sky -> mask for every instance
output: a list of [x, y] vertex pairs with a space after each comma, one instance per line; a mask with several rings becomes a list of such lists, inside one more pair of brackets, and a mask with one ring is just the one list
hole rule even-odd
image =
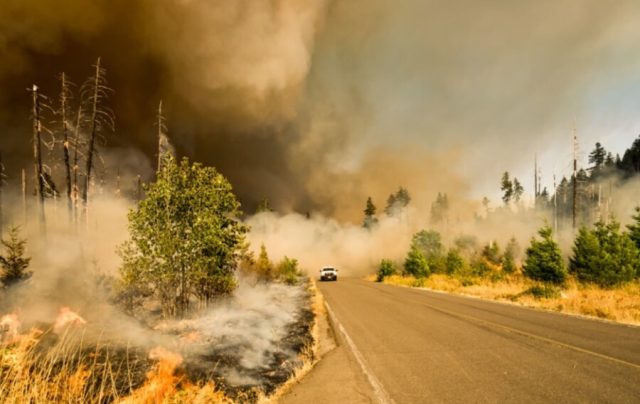
[[388, 194], [405, 185], [419, 204], [428, 205], [440, 191], [459, 199], [499, 198], [499, 177], [507, 170], [520, 179], [527, 194], [532, 195], [534, 155], [538, 155], [544, 185], [551, 188], [553, 174], [559, 178], [570, 173], [572, 125], [579, 136], [581, 167], [597, 140], [614, 153], [622, 153], [640, 133], [637, 110], [640, 99], [639, 3], [634, 1], [583, 0], [549, 1], [489, 1], [351, 0], [246, 1], [202, 0], [80, 1], [4, 0], [0, 13], [0, 117], [1, 143], [11, 173], [29, 163], [29, 98], [24, 89], [35, 81], [52, 97], [57, 91], [55, 76], [64, 70], [80, 85], [98, 56], [102, 57], [115, 93], [109, 101], [117, 116], [117, 133], [108, 134], [104, 153], [111, 172], [127, 155], [127, 168], [146, 167], [143, 174], [150, 178], [155, 144], [153, 122], [157, 101], [164, 99], [169, 134], [178, 153], [217, 167], [230, 179], [248, 211], [264, 197], [281, 211], [318, 211], [346, 220], [358, 220], [368, 195], [382, 208]]

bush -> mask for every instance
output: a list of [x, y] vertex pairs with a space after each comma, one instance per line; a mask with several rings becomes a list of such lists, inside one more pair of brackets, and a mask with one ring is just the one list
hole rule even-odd
[[465, 262], [457, 249], [450, 249], [446, 256], [445, 263], [446, 270], [447, 274], [452, 274], [461, 272], [465, 266]]
[[520, 294], [525, 295], [527, 294], [532, 296], [537, 299], [546, 298], [544, 299], [551, 298], [556, 298], [560, 297], [560, 290], [556, 287], [548, 285], [534, 285]]
[[523, 269], [524, 275], [532, 279], [551, 283], [560, 284], [565, 281], [567, 273], [558, 245], [553, 238], [553, 234], [552, 229], [548, 226], [544, 226], [538, 232], [542, 240], [539, 241], [532, 237], [530, 246], [526, 251], [527, 256]]
[[287, 284], [291, 285], [295, 285], [299, 280], [300, 272], [298, 266], [298, 261], [295, 259], [291, 259], [286, 256], [280, 262], [277, 267], [277, 278]]
[[502, 260], [501, 259], [500, 249], [498, 243], [494, 241], [492, 241], [483, 248], [482, 252], [482, 256], [487, 260], [492, 263], [496, 265], [500, 264]]
[[7, 253], [0, 256], [0, 265], [3, 269], [0, 273], [0, 281], [4, 287], [8, 287], [23, 280], [27, 279], [33, 274], [25, 270], [29, 265], [31, 258], [24, 256], [26, 247], [26, 240], [19, 237], [19, 227], [12, 227], [9, 232], [9, 239], [2, 239], [1, 242]]
[[406, 273], [413, 276], [417, 278], [428, 277], [430, 273], [429, 267], [426, 259], [422, 253], [416, 248], [412, 247], [409, 252], [405, 260], [404, 269]]
[[491, 265], [483, 256], [477, 256], [472, 259], [471, 264], [471, 270], [472, 274], [480, 277], [484, 277], [494, 270]]
[[385, 279], [384, 278], [392, 275], [396, 273], [395, 265], [394, 265], [392, 261], [385, 259], [383, 259], [380, 264], [377, 272], [377, 276], [376, 280], [377, 282], [381, 282]]
[[502, 270], [506, 273], [510, 274], [515, 272], [517, 268], [516, 261], [517, 256], [518, 258], [520, 248], [515, 238], [511, 238], [505, 249], [504, 254], [502, 258]]
[[607, 224], [601, 221], [597, 223], [592, 231], [582, 226], [574, 242], [573, 255], [570, 260], [570, 269], [580, 281], [595, 283], [603, 287], [612, 287], [633, 280], [637, 273], [637, 269], [640, 265], [640, 259], [638, 250], [628, 234], [620, 232], [620, 223], [613, 221]]
[[420, 251], [424, 258], [426, 259], [430, 272], [445, 272], [444, 251], [444, 247], [441, 241], [441, 236], [437, 231], [429, 230], [423, 230], [413, 235], [411, 247], [412, 248]]

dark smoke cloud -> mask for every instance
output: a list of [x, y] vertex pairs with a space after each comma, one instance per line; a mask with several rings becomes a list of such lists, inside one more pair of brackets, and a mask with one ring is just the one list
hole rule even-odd
[[[247, 206], [266, 196], [280, 209], [321, 210], [351, 219], [360, 214], [358, 205], [370, 193], [379, 204], [400, 185], [410, 186], [420, 204], [427, 206], [437, 191], [446, 191], [464, 197], [493, 188], [501, 171], [512, 169], [528, 186], [534, 150], [554, 150], [541, 156], [548, 180], [552, 170], [561, 175], [564, 165], [552, 165], [567, 155], [571, 122], [576, 115], [587, 143], [604, 137], [628, 144], [635, 133], [616, 133], [606, 117], [612, 112], [597, 102], [604, 88], [619, 88], [639, 82], [634, 77], [640, 58], [633, 49], [640, 35], [634, 24], [640, 13], [637, 2], [589, 0], [520, 2], [459, 0], [451, 2], [406, 0], [299, 1], [109, 0], [82, 0], [38, 1], [2, 0], [0, 17], [0, 123], [3, 145], [14, 171], [25, 165], [29, 156], [28, 94], [23, 90], [33, 82], [40, 83], [48, 94], [56, 94], [54, 75], [63, 70], [82, 82], [96, 56], [103, 56], [115, 94], [110, 101], [118, 118], [117, 133], [109, 138], [110, 146], [141, 149], [152, 161], [155, 145], [153, 122], [157, 101], [164, 99], [171, 138], [179, 153], [216, 166], [229, 177]], [[620, 105], [630, 106], [635, 100], [626, 93], [608, 93]], [[618, 126], [633, 127], [632, 114], [626, 114]]]

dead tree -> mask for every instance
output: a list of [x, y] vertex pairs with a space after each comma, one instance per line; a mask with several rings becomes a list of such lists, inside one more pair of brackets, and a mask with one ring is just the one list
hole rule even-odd
[[88, 200], [88, 194], [92, 178], [91, 176], [96, 149], [96, 144], [104, 129], [109, 128], [113, 130], [114, 124], [113, 112], [103, 105], [112, 90], [107, 86], [106, 71], [101, 65], [101, 59], [99, 58], [94, 66], [95, 70], [94, 75], [87, 80], [82, 87], [81, 91], [83, 100], [86, 104], [85, 109], [89, 111], [88, 122], [90, 128], [89, 133], [88, 146], [86, 156], [86, 171], [85, 184], [82, 195], [83, 202], [86, 207]]
[[44, 229], [45, 224], [45, 186], [43, 173], [42, 152], [42, 125], [41, 121], [42, 117], [42, 100], [44, 97], [40, 94], [38, 86], [34, 84], [31, 88], [33, 105], [32, 106], [33, 132], [34, 162], [34, 168], [37, 187], [37, 195], [39, 199], [40, 223]]
[[63, 159], [65, 168], [66, 186], [69, 219], [71, 219], [73, 206], [72, 194], [70, 151], [69, 126], [68, 121], [67, 121], [70, 115], [69, 111], [72, 94], [70, 87], [71, 83], [67, 79], [66, 74], [62, 71], [60, 78], [61, 83], [60, 102], [60, 108], [59, 113], [61, 116], [61, 124], [63, 147]]
[[170, 150], [168, 138], [166, 132], [167, 132], [166, 121], [165, 117], [163, 116], [162, 105], [162, 99], [159, 104], [157, 115], [157, 124], [156, 122], [158, 133], [157, 131], [158, 141], [158, 155], [157, 172], [160, 172], [162, 165], [162, 161], [165, 156]]
[[81, 125], [83, 113], [82, 107], [83, 106], [79, 105], [76, 117], [76, 124], [74, 130], [74, 140], [73, 144], [74, 150], [72, 169], [73, 176], [72, 179], [72, 200], [74, 212], [74, 220], [77, 215], [76, 214], [79, 197], [78, 173], [79, 171], [79, 148], [81, 136]]
[[6, 178], [5, 173], [5, 168], [3, 162], [2, 155], [2, 151], [0, 151], [0, 238], [3, 234], [4, 225], [3, 216], [4, 213], [3, 208], [3, 190]]

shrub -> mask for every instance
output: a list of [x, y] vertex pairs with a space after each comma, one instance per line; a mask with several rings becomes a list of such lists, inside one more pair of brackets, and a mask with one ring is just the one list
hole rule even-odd
[[299, 279], [300, 273], [298, 266], [298, 262], [296, 259], [292, 259], [285, 256], [280, 262], [277, 267], [277, 278], [290, 285], [293, 285], [297, 283]]
[[445, 262], [446, 272], [449, 274], [459, 273], [463, 270], [465, 266], [465, 262], [463, 258], [457, 249], [450, 249], [446, 257]]
[[416, 248], [412, 247], [409, 252], [405, 260], [404, 269], [406, 273], [415, 277], [418, 278], [426, 277], [430, 275], [429, 267], [426, 259], [422, 253]]
[[500, 249], [498, 243], [494, 241], [492, 241], [483, 248], [482, 252], [482, 256], [487, 260], [495, 265], [499, 265], [501, 262], [501, 258]]
[[24, 256], [26, 247], [26, 240], [19, 237], [19, 227], [12, 227], [9, 232], [9, 239], [2, 239], [1, 242], [7, 253], [0, 256], [0, 265], [3, 269], [0, 273], [0, 281], [6, 288], [23, 280], [28, 279], [32, 274], [26, 270], [29, 265], [31, 258]]
[[523, 269], [524, 275], [532, 279], [551, 283], [560, 284], [565, 281], [567, 272], [563, 261], [559, 247], [553, 238], [553, 234], [552, 229], [548, 226], [544, 226], [538, 232], [542, 240], [539, 241], [532, 237], [530, 246], [526, 251], [527, 256]]
[[502, 259], [502, 270], [506, 273], [513, 273], [517, 270], [516, 259], [519, 254], [520, 249], [516, 239], [512, 237], [506, 247]]
[[560, 297], [560, 290], [556, 287], [549, 285], [534, 285], [520, 294], [525, 295], [527, 294], [532, 296], [537, 299], [545, 298], [547, 299], [552, 298], [556, 298]]
[[482, 256], [477, 256], [472, 259], [471, 264], [471, 270], [472, 274], [478, 276], [483, 277], [490, 273], [492, 270], [491, 264]]
[[574, 242], [573, 255], [570, 260], [570, 269], [580, 281], [595, 283], [603, 287], [612, 287], [632, 280], [636, 275], [640, 261], [639, 252], [629, 235], [620, 231], [620, 224], [614, 220], [607, 224], [601, 221], [597, 222], [592, 230], [582, 227]]
[[444, 252], [445, 250], [441, 240], [441, 236], [437, 231], [429, 230], [422, 230], [413, 235], [411, 247], [421, 252], [428, 265], [430, 272], [445, 272]]
[[377, 272], [377, 276], [376, 280], [377, 282], [381, 282], [385, 279], [384, 278], [392, 275], [396, 273], [395, 265], [394, 265], [392, 261], [385, 259], [383, 259], [380, 264]]

